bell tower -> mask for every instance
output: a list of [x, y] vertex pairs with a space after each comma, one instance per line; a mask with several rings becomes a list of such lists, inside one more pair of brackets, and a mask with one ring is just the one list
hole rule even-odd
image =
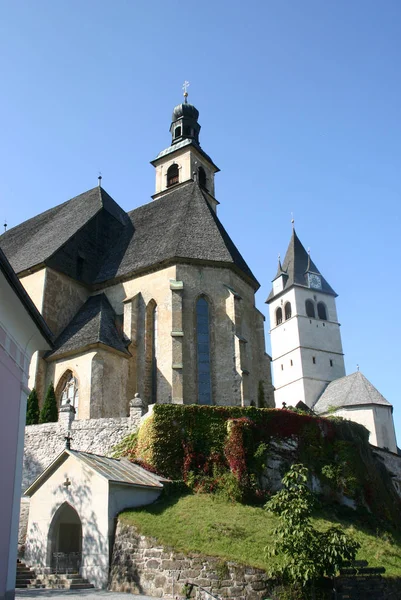
[[211, 207], [215, 212], [218, 202], [215, 198], [214, 176], [219, 170], [212, 160], [202, 149], [199, 142], [199, 136], [201, 127], [198, 121], [199, 112], [194, 105], [188, 103], [188, 95], [187, 88], [190, 84], [186, 81], [183, 86], [184, 92], [184, 102], [174, 108], [170, 127], [171, 139], [171, 145], [160, 152], [156, 158], [150, 163], [156, 168], [156, 189], [153, 198], [157, 198], [169, 191], [173, 187], [192, 180], [197, 182], [205, 193]]
[[291, 238], [283, 264], [279, 261], [271, 292], [266, 302], [269, 306], [272, 359], [276, 406], [280, 408], [283, 402], [295, 406], [300, 400], [312, 408], [330, 382], [345, 375], [344, 359], [335, 299], [337, 295], [319, 271], [293, 229]]

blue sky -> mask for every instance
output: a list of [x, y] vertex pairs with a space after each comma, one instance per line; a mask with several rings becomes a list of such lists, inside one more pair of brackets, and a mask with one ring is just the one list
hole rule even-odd
[[0, 217], [11, 226], [95, 186], [99, 169], [103, 174], [103, 186], [126, 211], [148, 201], [154, 190], [154, 171], [149, 162], [168, 144], [171, 109], [182, 100], [182, 81], [190, 80], [189, 99], [200, 110], [201, 145], [221, 169], [215, 183], [220, 217], [262, 285], [257, 295], [258, 307], [267, 315], [264, 300], [268, 295], [279, 252], [284, 255], [291, 233], [291, 211], [294, 215], [297, 233], [326, 278], [338, 293], [338, 309], [348, 374], [355, 371], [358, 362], [362, 371], [395, 407], [395, 421], [401, 443], [401, 402], [398, 377], [401, 327], [396, 308], [400, 304], [401, 86], [401, 3], [397, 0], [335, 0], [216, 1], [197, 4], [178, 1], [104, 0], [20, 0], [0, 4], [1, 141], [0, 146]]

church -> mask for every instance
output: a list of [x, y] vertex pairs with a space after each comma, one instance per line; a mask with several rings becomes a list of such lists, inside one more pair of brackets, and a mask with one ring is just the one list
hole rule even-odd
[[199, 144], [200, 127], [198, 110], [188, 102], [185, 93], [185, 101], [174, 109], [170, 129], [172, 143], [151, 162], [155, 169], [155, 192], [151, 201], [127, 213], [102, 187], [100, 177], [98, 186], [11, 229], [0, 237], [0, 245], [54, 335], [54, 347], [47, 353], [36, 353], [30, 367], [30, 388], [35, 387], [41, 402], [49, 385], [53, 381], [59, 406], [69, 401], [76, 411], [76, 419], [127, 417], [130, 399], [138, 393], [145, 407], [156, 402], [249, 406], [274, 406], [269, 355], [265, 352], [264, 317], [254, 304], [259, 283], [217, 216], [218, 202], [215, 197], [215, 175], [220, 170]]
[[268, 299], [272, 357], [265, 352], [264, 316], [255, 306], [255, 293], [259, 287], [257, 279], [218, 218], [218, 202], [215, 195], [215, 176], [219, 169], [200, 144], [199, 111], [187, 101], [186, 91], [184, 102], [174, 108], [170, 127], [171, 143], [150, 162], [155, 167], [155, 192], [150, 201], [126, 213], [101, 185], [101, 176], [98, 186], [19, 225], [0, 236], [0, 246], [55, 337], [52, 350], [35, 354], [31, 362], [29, 388], [35, 387], [41, 402], [50, 383], [54, 384], [59, 409], [68, 402], [75, 410], [77, 420], [128, 417], [132, 398], [140, 396], [143, 414], [153, 403], [167, 403], [272, 407], [302, 403], [322, 415], [334, 414], [355, 420], [370, 429], [372, 444], [397, 452], [391, 405], [360, 372], [346, 376], [339, 322], [336, 307], [336, 294], [305, 249], [294, 229], [283, 263], [279, 262]]

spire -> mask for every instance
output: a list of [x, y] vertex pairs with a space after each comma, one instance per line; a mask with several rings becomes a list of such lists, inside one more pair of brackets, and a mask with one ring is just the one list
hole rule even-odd
[[191, 84], [186, 80], [181, 88], [184, 90], [184, 102], [176, 106], [173, 111], [172, 118], [172, 122], [170, 127], [170, 131], [172, 135], [172, 146], [187, 139], [192, 140], [199, 144], [199, 138], [200, 126], [198, 122], [199, 112], [195, 106], [187, 102], [188, 94], [187, 88]]
[[[320, 291], [326, 293], [336, 296], [336, 293], [322, 275], [310, 256], [310, 252], [305, 249], [298, 237], [294, 227], [293, 229], [290, 241], [283, 263], [279, 262], [282, 271], [287, 277], [285, 290], [294, 285], [310, 288], [314, 287]], [[310, 284], [309, 274], [312, 274], [320, 280], [320, 286]], [[266, 301], [270, 301], [276, 294], [272, 291]], [[280, 275], [278, 270], [276, 278]]]
[[281, 275], [286, 275], [286, 272], [283, 270], [281, 262], [281, 257], [279, 253], [278, 258], [278, 266], [276, 274], [274, 278], [275, 279], [279, 277]]

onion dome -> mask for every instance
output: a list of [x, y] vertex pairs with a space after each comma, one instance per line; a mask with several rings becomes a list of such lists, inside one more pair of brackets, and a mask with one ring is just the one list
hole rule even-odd
[[176, 121], [183, 117], [191, 119], [197, 121], [199, 116], [199, 112], [194, 105], [185, 102], [178, 105], [174, 108], [172, 115], [172, 122]]

